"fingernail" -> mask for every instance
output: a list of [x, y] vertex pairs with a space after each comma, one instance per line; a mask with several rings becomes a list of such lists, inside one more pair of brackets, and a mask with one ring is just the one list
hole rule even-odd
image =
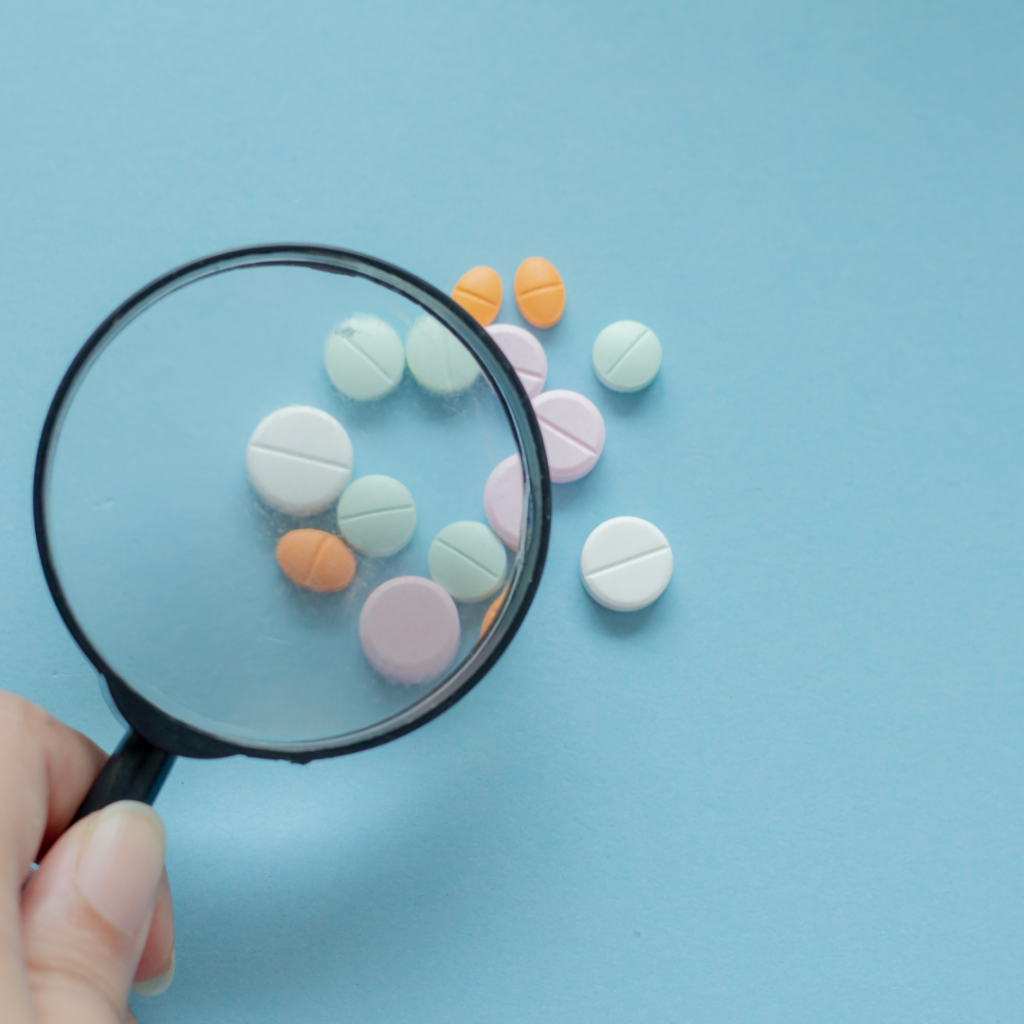
[[152, 907], [163, 869], [166, 841], [163, 825], [158, 815], [147, 805], [132, 801], [121, 801], [102, 810], [78, 862], [77, 879], [79, 890], [99, 913], [123, 932], [133, 936], [142, 925]]
[[174, 976], [176, 963], [174, 950], [172, 948], [170, 964], [166, 971], [157, 977], [144, 981], [137, 981], [132, 985], [132, 989], [135, 993], [145, 996], [156, 996], [161, 994], [169, 988]]

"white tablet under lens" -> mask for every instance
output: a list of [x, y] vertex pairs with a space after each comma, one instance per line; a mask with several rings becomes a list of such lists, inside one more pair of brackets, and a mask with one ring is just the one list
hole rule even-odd
[[336, 500], [352, 476], [353, 450], [348, 434], [338, 421], [322, 410], [305, 406], [291, 406], [277, 410], [259, 423], [249, 440], [246, 459], [248, 474], [253, 487], [266, 504], [280, 512], [297, 516], [312, 515], [325, 509]]

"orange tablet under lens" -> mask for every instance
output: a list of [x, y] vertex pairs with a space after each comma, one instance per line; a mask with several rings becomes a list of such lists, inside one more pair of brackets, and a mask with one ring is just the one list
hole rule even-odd
[[496, 600], [490, 605], [485, 614], [482, 623], [480, 635], [478, 641], [482, 639], [493, 624], [507, 596], [509, 588], [506, 586]]
[[317, 592], [335, 592], [344, 589], [351, 583], [356, 571], [355, 559], [348, 547], [337, 537], [324, 531], [312, 529], [297, 529], [284, 534], [277, 543], [276, 556], [280, 567], [286, 576], [300, 587]]
[[514, 291], [520, 313], [534, 327], [547, 328], [556, 324], [563, 314], [566, 299], [564, 284], [556, 268], [548, 261], [540, 257], [532, 257], [523, 261], [517, 270], [514, 281]]
[[500, 310], [503, 294], [501, 279], [494, 269], [484, 266], [477, 266], [468, 271], [460, 278], [452, 292], [452, 298], [472, 315], [483, 327], [492, 323]]

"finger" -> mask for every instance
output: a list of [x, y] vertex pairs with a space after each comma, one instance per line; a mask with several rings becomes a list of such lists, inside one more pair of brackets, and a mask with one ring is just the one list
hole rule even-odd
[[154, 996], [166, 991], [173, 979], [175, 963], [174, 958], [174, 926], [172, 900], [167, 877], [165, 870], [159, 883], [154, 912], [144, 949], [135, 976], [133, 990], [141, 995]]
[[127, 994], [146, 942], [164, 869], [165, 837], [161, 820], [148, 805], [123, 800], [91, 815], [67, 831], [44, 858], [22, 900], [22, 930], [26, 970], [40, 1020], [45, 1024], [74, 1020], [78, 1024], [114, 1024], [123, 1020], [127, 1006]]
[[59, 722], [36, 705], [7, 692], [0, 691], [0, 884], [6, 892], [13, 886], [20, 890], [33, 861], [41, 857], [68, 825], [106, 760], [104, 752], [83, 735]]
[[102, 751], [84, 736], [56, 721], [42, 709], [15, 695], [0, 690], [0, 953], [0, 1001], [6, 1023], [35, 1020], [28, 983], [22, 964], [19, 908], [22, 886], [30, 872], [31, 865], [66, 827], [106, 759]]

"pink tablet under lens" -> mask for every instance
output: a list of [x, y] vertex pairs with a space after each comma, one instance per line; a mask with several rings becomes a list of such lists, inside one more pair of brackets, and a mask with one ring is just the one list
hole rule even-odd
[[528, 396], [532, 399], [542, 392], [546, 381], [547, 369], [546, 355], [540, 343], [532, 333], [518, 326], [507, 324], [493, 324], [486, 330], [513, 366]]
[[524, 490], [524, 480], [520, 456], [516, 454], [505, 459], [494, 468], [486, 483], [484, 493], [484, 505], [486, 517], [492, 530], [512, 551], [519, 548], [523, 512]]
[[600, 457], [605, 441], [605, 425], [599, 410], [589, 399], [578, 393], [566, 390], [551, 390], [543, 393], [534, 399], [532, 404], [541, 428], [552, 482], [563, 483], [578, 480], [592, 470]]
[[439, 679], [454, 661], [460, 642], [460, 621], [454, 601], [437, 583], [421, 577], [406, 576], [392, 579], [376, 588], [365, 601], [360, 615], [359, 630], [364, 653], [373, 668], [389, 682], [407, 685], [428, 683]]

